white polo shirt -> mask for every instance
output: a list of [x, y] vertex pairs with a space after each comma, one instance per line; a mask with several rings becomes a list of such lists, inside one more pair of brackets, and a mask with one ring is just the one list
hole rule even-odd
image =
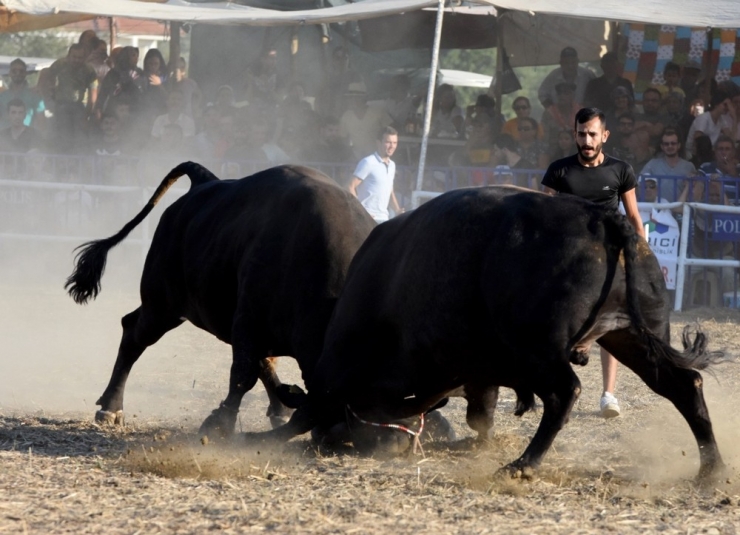
[[361, 203], [376, 222], [383, 222], [389, 219], [388, 207], [393, 189], [395, 173], [395, 163], [390, 159], [386, 165], [377, 152], [361, 160], [352, 175], [362, 181], [356, 190], [358, 198]]

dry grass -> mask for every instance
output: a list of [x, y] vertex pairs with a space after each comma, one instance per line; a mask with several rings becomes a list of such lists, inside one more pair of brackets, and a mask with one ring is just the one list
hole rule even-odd
[[[128, 384], [126, 429], [102, 429], [91, 423], [95, 396], [102, 392], [114, 358], [119, 335], [118, 318], [136, 305], [131, 294], [106, 291], [99, 302], [84, 309], [73, 308], [53, 292], [38, 292], [34, 298], [45, 304], [0, 305], [1, 334], [16, 360], [0, 383], [0, 533], [202, 533], [208, 530], [237, 533], [264, 531], [307, 533], [676, 533], [737, 534], [740, 518], [740, 365], [728, 364], [715, 368], [715, 379], [706, 377], [706, 395], [721, 449], [731, 471], [727, 479], [703, 488], [693, 483], [699, 460], [692, 435], [675, 409], [624, 368], [619, 372], [619, 394], [625, 416], [608, 422], [597, 416], [600, 369], [595, 354], [589, 367], [576, 369], [584, 385], [583, 395], [533, 481], [496, 479], [494, 471], [519, 455], [536, 428], [541, 413], [513, 418], [514, 394], [503, 390], [496, 422], [497, 436], [485, 447], [474, 447], [464, 420], [464, 402], [455, 399], [443, 410], [458, 434], [458, 443], [425, 443], [426, 458], [412, 455], [390, 460], [360, 458], [350, 452], [330, 453], [314, 449], [305, 437], [275, 450], [199, 441], [197, 426], [225, 393], [229, 348], [193, 328], [182, 328], [170, 334], [141, 358]], [[704, 310], [674, 316], [675, 333], [685, 323], [699, 319], [711, 335], [711, 347], [740, 355], [737, 312]], [[265, 395], [259, 388], [246, 398], [238, 424], [244, 431], [267, 428]], [[30, 321], [43, 324], [50, 340], [34, 339]], [[291, 361], [279, 370], [290, 382], [299, 380], [296, 368]], [[2, 297], [17, 297], [25, 292], [5, 288]]]

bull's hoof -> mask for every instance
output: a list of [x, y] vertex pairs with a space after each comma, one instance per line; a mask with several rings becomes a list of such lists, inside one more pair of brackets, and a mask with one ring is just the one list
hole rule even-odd
[[535, 471], [533, 467], [520, 461], [515, 461], [499, 469], [496, 474], [499, 476], [511, 479], [532, 480], [535, 476]]
[[114, 412], [101, 409], [95, 412], [95, 422], [102, 426], [124, 426], [124, 414], [122, 410], [119, 410]]
[[207, 436], [212, 439], [219, 438], [230, 438], [234, 433], [235, 426], [238, 411], [233, 411], [224, 407], [220, 407], [212, 412], [204, 421], [200, 427], [199, 432], [199, 436]]
[[457, 438], [455, 432], [448, 420], [438, 411], [434, 410], [425, 415], [425, 420], [424, 431], [422, 435], [422, 439], [429, 439], [433, 441], [453, 441]]
[[290, 420], [290, 415], [269, 415], [270, 424], [273, 429], [275, 429], [284, 425]]
[[355, 428], [351, 430], [352, 441], [355, 448], [362, 456], [386, 458], [397, 456], [408, 450], [411, 444], [411, 436], [404, 432], [391, 429], [383, 429], [367, 426], [363, 426], [360, 428]]
[[714, 485], [718, 482], [727, 479], [732, 475], [730, 470], [721, 460], [710, 463], [706, 463], [701, 465], [696, 479], [696, 483], [701, 486]]
[[311, 434], [312, 441], [315, 445], [332, 449], [348, 443], [352, 441], [351, 431], [346, 422], [340, 422], [328, 428], [319, 426], [312, 429]]

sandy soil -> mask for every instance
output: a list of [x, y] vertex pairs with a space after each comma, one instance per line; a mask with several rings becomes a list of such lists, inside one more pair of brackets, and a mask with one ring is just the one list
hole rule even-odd
[[[411, 454], [391, 460], [361, 458], [350, 452], [318, 452], [305, 437], [274, 451], [201, 442], [196, 431], [201, 422], [226, 393], [230, 348], [188, 324], [171, 332], [141, 357], [129, 380], [126, 396], [126, 429], [101, 429], [92, 423], [96, 400], [108, 381], [120, 336], [120, 317], [137, 306], [135, 268], [123, 261], [124, 253], [113, 251], [101, 296], [86, 308], [75, 305], [60, 289], [72, 260], [55, 256], [4, 278], [0, 290], [0, 338], [3, 350], [0, 371], [0, 533], [202, 533], [208, 529], [232, 533], [265, 531], [307, 533], [628, 533], [737, 534], [740, 528], [740, 365], [724, 364], [705, 377], [707, 400], [722, 453], [730, 469], [727, 479], [703, 488], [693, 484], [699, 457], [692, 434], [678, 412], [626, 369], [620, 369], [618, 394], [625, 414], [607, 422], [596, 414], [600, 389], [600, 369], [596, 353], [587, 367], [576, 369], [585, 388], [568, 425], [559, 435], [534, 481], [504, 480], [493, 477], [495, 470], [518, 456], [535, 430], [542, 412], [513, 417], [513, 393], [503, 390], [494, 439], [484, 447], [472, 447], [462, 400], [454, 400], [443, 410], [460, 438], [454, 443], [424, 443], [425, 457]], [[674, 315], [675, 333], [684, 323], [699, 320], [711, 336], [711, 347], [740, 356], [739, 313], [728, 310], [702, 310]], [[238, 425], [244, 431], [267, 429], [265, 394], [260, 385], [244, 399]], [[278, 371], [291, 383], [300, 380], [294, 361], [285, 358]]]

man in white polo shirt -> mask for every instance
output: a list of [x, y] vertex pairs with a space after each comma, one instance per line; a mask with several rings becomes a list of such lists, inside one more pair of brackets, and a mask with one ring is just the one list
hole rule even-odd
[[381, 223], [390, 219], [388, 208], [390, 204], [396, 214], [402, 212], [393, 190], [395, 171], [395, 164], [390, 158], [397, 148], [398, 138], [397, 131], [391, 127], [384, 127], [379, 133], [376, 143], [377, 151], [373, 154], [361, 160], [355, 170], [348, 190], [359, 199], [361, 203], [376, 222]]

